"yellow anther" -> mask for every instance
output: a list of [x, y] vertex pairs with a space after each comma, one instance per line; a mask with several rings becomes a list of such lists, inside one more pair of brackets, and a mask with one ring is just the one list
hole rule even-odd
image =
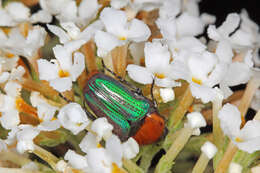
[[60, 78], [61, 77], [62, 79], [62, 77], [66, 77], [70, 76], [69, 72], [64, 70], [59, 70], [58, 74]]
[[112, 163], [112, 171], [110, 172], [115, 173], [123, 173], [123, 171], [118, 167], [116, 163]]
[[200, 86], [202, 84], [202, 80], [198, 79], [194, 77], [192, 77], [192, 81], [195, 83], [199, 84]]
[[97, 148], [102, 148], [102, 146], [99, 142], [97, 145]]
[[155, 73], [155, 76], [160, 79], [164, 79], [165, 77], [166, 76], [162, 73]]
[[124, 40], [128, 39], [124, 36], [120, 36], [119, 39], [120, 40], [124, 41]]
[[243, 142], [244, 140], [238, 137], [236, 137], [235, 140], [237, 142]]
[[7, 53], [4, 55], [8, 58], [13, 58], [15, 55], [11, 53]]

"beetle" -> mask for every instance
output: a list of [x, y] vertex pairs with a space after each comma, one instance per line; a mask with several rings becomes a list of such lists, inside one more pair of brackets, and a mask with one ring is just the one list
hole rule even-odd
[[109, 123], [113, 124], [113, 133], [119, 136], [120, 140], [123, 141], [127, 140], [129, 137], [133, 137], [140, 145], [144, 145], [153, 143], [157, 141], [164, 134], [165, 130], [165, 124], [164, 119], [158, 112], [156, 104], [142, 94], [141, 90], [138, 88], [136, 88], [120, 77], [115, 74], [105, 66], [102, 60], [103, 67], [118, 78], [119, 81], [103, 73], [96, 71], [90, 74], [83, 90], [85, 101], [88, 107], [92, 113], [87, 111], [88, 116], [97, 118], [102, 117], [106, 117]]

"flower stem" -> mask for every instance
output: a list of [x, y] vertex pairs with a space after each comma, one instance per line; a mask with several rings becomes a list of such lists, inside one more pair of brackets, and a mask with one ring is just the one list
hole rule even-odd
[[170, 116], [168, 122], [168, 127], [172, 129], [173, 126], [173, 128], [180, 123], [185, 114], [193, 102], [193, 97], [190, 90], [189, 86], [188, 86], [179, 102], [178, 106], [177, 107], [174, 111]]
[[0, 167], [0, 172], [3, 173], [43, 173], [40, 171], [30, 170], [26, 169], [16, 168], [6, 168]]
[[225, 140], [222, 139], [224, 139], [224, 135], [221, 129], [220, 124], [220, 120], [218, 118], [218, 113], [219, 111], [222, 107], [222, 100], [218, 99], [214, 101], [213, 102], [213, 137], [214, 143], [217, 147], [219, 150], [223, 145]]
[[143, 173], [145, 172], [132, 161], [128, 159], [123, 159], [123, 165], [126, 170], [130, 173]]
[[56, 172], [58, 172], [56, 168], [56, 164], [59, 160], [58, 158], [51, 153], [44, 149], [36, 145], [34, 145], [34, 150], [32, 152], [43, 160], [47, 162]]
[[199, 158], [194, 167], [192, 171], [192, 173], [203, 173], [207, 166], [210, 159], [202, 152], [202, 153]]
[[165, 173], [169, 172], [173, 164], [173, 162], [176, 157], [183, 148], [188, 141], [191, 135], [192, 135], [193, 129], [189, 127], [187, 127], [182, 129], [181, 129], [180, 133], [176, 139], [172, 144], [168, 151], [166, 153], [159, 161], [159, 162], [156, 167], [155, 172], [156, 173]]
[[9, 150], [5, 150], [7, 151], [1, 151], [0, 154], [0, 160], [5, 161], [9, 161], [14, 163], [20, 166], [26, 165], [27, 164], [31, 162], [31, 160], [25, 157], [23, 157], [23, 156], [13, 152]]
[[220, 162], [218, 164], [216, 169], [214, 173], [225, 173], [228, 168], [231, 161], [232, 161], [233, 157], [237, 151], [238, 149], [235, 144], [234, 144], [231, 142], [230, 142], [224, 155]]
[[260, 79], [256, 77], [252, 77], [249, 81], [247, 85], [246, 89], [239, 105], [238, 108], [239, 109], [242, 116], [245, 116], [250, 104], [253, 97], [257, 89], [259, 88], [260, 84]]

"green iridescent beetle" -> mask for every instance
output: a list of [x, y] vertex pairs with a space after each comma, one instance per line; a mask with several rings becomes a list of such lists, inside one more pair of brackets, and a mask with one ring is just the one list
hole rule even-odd
[[102, 117], [106, 117], [113, 126], [114, 127], [113, 132], [123, 141], [127, 140], [130, 137], [134, 137], [139, 144], [148, 144], [152, 143], [156, 141], [160, 138], [164, 131], [164, 119], [158, 114], [157, 109], [153, 102], [138, 92], [132, 90], [126, 85], [120, 82], [109, 76], [99, 72], [95, 72], [90, 75], [88, 80], [84, 88], [84, 94], [85, 100], [88, 106], [95, 115], [93, 115], [97, 118]]

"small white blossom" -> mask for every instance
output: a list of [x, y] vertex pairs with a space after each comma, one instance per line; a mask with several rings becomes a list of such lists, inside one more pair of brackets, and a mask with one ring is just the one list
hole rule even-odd
[[122, 144], [123, 146], [123, 152], [124, 158], [129, 159], [131, 159], [135, 157], [139, 152], [139, 146], [137, 142], [131, 137], [128, 140]]
[[172, 88], [160, 88], [160, 95], [164, 103], [166, 103], [170, 101], [174, 100], [175, 96], [174, 91]]
[[34, 58], [32, 57], [37, 53], [38, 49], [44, 45], [45, 38], [47, 33], [46, 32], [44, 28], [39, 26], [33, 26], [33, 28], [29, 30], [28, 34], [25, 38], [21, 33], [18, 28], [12, 28], [10, 32], [3, 38], [0, 37], [0, 48], [7, 52], [17, 55], [19, 55], [24, 56], [30, 60], [30, 58]]
[[229, 166], [228, 172], [231, 173], [242, 173], [243, 168], [240, 164], [233, 162], [231, 162]]
[[63, 92], [71, 89], [72, 87], [72, 82], [76, 80], [83, 71], [85, 67], [85, 61], [84, 56], [82, 53], [76, 52], [74, 54], [74, 59], [72, 56], [74, 51], [75, 51], [80, 48], [83, 43], [84, 45], [84, 40], [75, 40], [77, 41], [70, 42], [64, 45], [65, 46], [60, 45], [56, 45], [53, 49], [56, 59], [55, 59], [50, 62], [44, 59], [39, 59], [37, 60], [39, 75], [39, 79], [49, 81], [51, 86], [56, 90], [60, 92]]
[[87, 158], [78, 154], [74, 151], [72, 150], [68, 150], [65, 155], [64, 158], [66, 161], [67, 159], [69, 163], [73, 168], [80, 169], [87, 169], [88, 165], [87, 160]]
[[170, 64], [170, 52], [168, 51], [168, 47], [157, 40], [153, 40], [152, 44], [148, 42], [145, 44], [144, 52], [145, 56], [145, 63], [146, 67], [139, 66], [137, 65], [131, 64], [127, 66], [127, 70], [130, 78], [139, 83], [146, 84], [150, 84], [154, 81], [152, 80], [155, 79], [155, 83], [157, 86], [166, 87], [170, 87], [177, 86], [181, 85], [177, 82], [176, 83], [172, 77], [171, 79], [171, 71], [173, 70], [171, 65]]
[[206, 126], [206, 122], [202, 114], [198, 112], [194, 112], [190, 113], [187, 115], [188, 123], [189, 126], [194, 129], [202, 127], [205, 127]]
[[137, 19], [134, 19], [129, 22], [127, 21], [127, 17], [124, 11], [117, 10], [112, 8], [106, 8], [101, 12], [100, 17], [100, 19], [103, 23], [107, 32], [101, 31], [96, 32], [95, 39], [98, 48], [97, 52], [98, 56], [104, 57], [110, 51], [117, 46], [120, 46], [126, 44], [128, 40], [129, 41], [139, 42], [147, 40], [151, 33], [150, 30], [147, 25], [143, 22]]
[[57, 116], [59, 120], [63, 127], [69, 130], [75, 135], [79, 133], [80, 131], [84, 130], [89, 123], [90, 121], [87, 116], [85, 112], [78, 103], [70, 103], [61, 108]]
[[88, 150], [93, 148], [97, 148], [98, 144], [99, 144], [98, 141], [97, 137], [95, 135], [90, 132], [89, 131], [81, 141], [79, 145], [79, 146], [83, 152], [87, 153]]
[[207, 141], [206, 144], [205, 142], [201, 148], [201, 151], [210, 159], [212, 159], [215, 155], [217, 153], [217, 149], [215, 145], [210, 142]]
[[92, 125], [91, 126], [91, 130], [92, 130], [97, 134], [97, 138], [99, 142], [102, 138], [107, 139], [112, 135], [113, 126], [112, 125], [108, 123], [107, 119], [105, 117], [103, 118], [99, 118], [93, 121]]
[[226, 135], [231, 139], [233, 143], [237, 145], [238, 148], [249, 153], [252, 153], [260, 149], [259, 141], [260, 141], [259, 131], [260, 129], [260, 121], [256, 120], [251, 120], [246, 122], [246, 123], [242, 129], [240, 129], [241, 122], [241, 115], [238, 109], [234, 106], [230, 104], [225, 104], [221, 110], [219, 112], [218, 116], [220, 120], [220, 124], [223, 132]]
[[2, 151], [6, 151], [7, 150], [7, 146], [4, 140], [0, 139], [0, 153]]
[[20, 93], [21, 89], [21, 85], [15, 82], [9, 81], [5, 86], [5, 88], [4, 89], [7, 95], [0, 94], [0, 103], [1, 101], [0, 107], [0, 111], [2, 114], [2, 116], [0, 118], [1, 125], [6, 129], [11, 129], [16, 127], [20, 122], [19, 111], [16, 104], [16, 99], [19, 98]]
[[52, 131], [57, 129], [60, 128], [60, 121], [54, 118], [55, 112], [59, 109], [49, 104], [44, 100], [43, 96], [41, 96], [39, 92], [32, 92], [30, 98], [30, 100], [32, 104], [32, 106], [37, 108], [37, 115], [40, 121], [40, 124], [36, 127], [40, 130], [47, 131]]
[[33, 151], [34, 149], [34, 144], [33, 139], [38, 135], [40, 131], [30, 125], [20, 125], [19, 127], [20, 131], [17, 132], [17, 147], [16, 147], [18, 152], [23, 153], [27, 151]]

